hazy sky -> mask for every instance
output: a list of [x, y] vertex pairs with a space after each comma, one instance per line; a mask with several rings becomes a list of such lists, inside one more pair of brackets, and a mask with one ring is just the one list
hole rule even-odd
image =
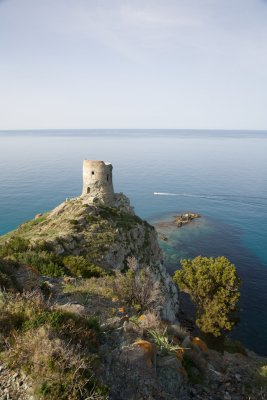
[[0, 0], [0, 129], [55, 128], [204, 128], [235, 129], [267, 129], [267, 0], [69, 0]]

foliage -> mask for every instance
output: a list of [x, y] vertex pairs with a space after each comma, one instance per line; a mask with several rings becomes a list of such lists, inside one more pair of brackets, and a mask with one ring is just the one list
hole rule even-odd
[[79, 280], [74, 284], [72, 283], [67, 283], [63, 289], [64, 293], [74, 293], [81, 294], [85, 296], [100, 296], [107, 299], [111, 299], [114, 295], [112, 288], [113, 282], [113, 278], [109, 276], [105, 276], [100, 278], [94, 278]]
[[94, 317], [85, 317], [53, 308], [43, 301], [41, 297], [35, 293], [13, 294], [2, 292], [0, 298], [1, 313], [0, 318], [0, 330], [5, 339], [5, 345], [0, 354], [0, 359], [12, 370], [26, 373], [34, 383], [34, 394], [41, 399], [56, 399], [63, 400], [67, 399], [80, 400], [96, 394], [100, 400], [106, 398], [107, 389], [99, 384], [94, 375], [94, 370], [97, 366], [97, 358], [96, 353], [101, 335], [98, 320]]
[[0, 258], [0, 290], [7, 290], [11, 289], [16, 288], [16, 284], [15, 280], [13, 276], [13, 271], [17, 268], [17, 264], [11, 261], [5, 260], [4, 260]]
[[30, 241], [19, 236], [14, 236], [4, 242], [5, 243], [0, 246], [0, 257], [4, 257], [12, 255], [15, 253], [18, 253], [27, 251], [30, 245]]
[[33, 227], [38, 225], [46, 220], [47, 216], [47, 213], [44, 214], [36, 218], [31, 220], [24, 223], [19, 226], [18, 231], [21, 233], [19, 234], [24, 234], [30, 231]]
[[259, 371], [260, 376], [267, 379], [267, 365], [263, 365], [260, 369], [260, 373]]
[[75, 400], [87, 398], [95, 392], [105, 394], [106, 388], [100, 386], [94, 376], [94, 358], [88, 354], [81, 352], [80, 348], [56, 337], [49, 329], [41, 328], [34, 331], [29, 331], [21, 335], [22, 334], [14, 333], [14, 343], [6, 352], [2, 354], [2, 359], [7, 362], [8, 367], [22, 371], [32, 378], [34, 385], [34, 392], [40, 399], [53, 399], [66, 400], [71, 399]]
[[[42, 275], [50, 277], [62, 277], [65, 275], [80, 276], [84, 278], [97, 277], [101, 277], [107, 274], [105, 270], [89, 261], [81, 256], [71, 256], [63, 257], [47, 251], [27, 250], [24, 239], [18, 238], [17, 236], [16, 240], [11, 241], [6, 244], [4, 254], [10, 258], [19, 262], [33, 267]], [[1, 268], [0, 270], [0, 280], [1, 278]]]
[[67, 271], [62, 261], [61, 257], [53, 253], [44, 251], [39, 251], [27, 250], [29, 251], [18, 253], [13, 254], [13, 258], [22, 263], [33, 267], [42, 275], [53, 277], [61, 277], [65, 275]]
[[181, 269], [175, 272], [173, 279], [177, 283], [181, 290], [188, 292], [195, 303], [197, 307], [197, 324], [203, 332], [212, 334], [215, 336], [219, 336], [223, 333], [232, 329], [236, 321], [233, 318], [240, 295], [239, 290], [240, 281], [237, 275], [236, 268], [229, 260], [224, 257], [210, 258], [199, 256], [192, 260], [181, 260]]
[[47, 326], [54, 331], [61, 337], [68, 338], [69, 340], [82, 343], [87, 342], [87, 346], [91, 345], [92, 348], [96, 348], [98, 339], [100, 334], [100, 328], [98, 320], [94, 317], [83, 317], [79, 315], [58, 309], [54, 309], [50, 307], [44, 302], [40, 296], [34, 293], [26, 293], [22, 294], [2, 294], [0, 304], [1, 308], [0, 325], [0, 330], [5, 334], [9, 334], [12, 330], [25, 331], [36, 329], [42, 326]]
[[74, 219], [72, 219], [69, 221], [71, 225], [78, 225], [78, 221]]
[[133, 306], [139, 311], [145, 311], [149, 309], [152, 310], [153, 308], [154, 295], [153, 291], [154, 287], [154, 283], [149, 271], [148, 267], [139, 268], [136, 259], [132, 258], [128, 258], [128, 270], [124, 273], [118, 272], [115, 277], [113, 281], [113, 289], [114, 293], [120, 301], [122, 301], [131, 306]]
[[85, 278], [97, 277], [101, 277], [107, 275], [106, 271], [102, 268], [91, 263], [82, 256], [66, 256], [68, 257], [64, 257], [63, 261], [64, 265], [69, 271], [71, 275]]
[[162, 331], [164, 332], [161, 332], [157, 330], [148, 330], [148, 333], [152, 338], [157, 347], [162, 354], [176, 353], [178, 350], [182, 349], [180, 345], [175, 344], [171, 339], [170, 341], [167, 332], [167, 327]]
[[130, 229], [131, 228], [135, 225], [139, 223], [143, 223], [142, 219], [135, 215], [131, 215], [131, 214], [120, 211], [118, 208], [112, 207], [102, 206], [102, 205], [98, 207], [100, 208], [99, 214], [102, 218], [107, 219], [111, 219], [115, 223], [117, 227], [126, 229]]
[[[42, 275], [50, 277], [62, 277], [66, 275], [76, 276], [86, 278], [97, 277], [101, 277], [106, 275], [107, 273], [104, 269], [92, 263], [83, 257], [81, 256], [69, 256], [63, 257], [55, 254], [51, 252], [45, 251], [27, 250], [26, 252], [20, 252], [10, 253], [9, 258], [17, 261], [23, 264], [29, 265], [33, 267]], [[0, 286], [1, 284], [1, 269], [0, 267]]]
[[223, 351], [227, 351], [229, 353], [237, 353], [247, 356], [247, 352], [244, 346], [238, 341], [229, 339], [230, 338], [225, 338], [223, 342]]

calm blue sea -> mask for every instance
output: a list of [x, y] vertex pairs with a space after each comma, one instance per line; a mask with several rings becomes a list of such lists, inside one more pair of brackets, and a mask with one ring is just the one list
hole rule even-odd
[[[169, 130], [86, 130], [54, 131], [24, 131], [0, 132], [0, 235], [5, 233], [36, 214], [51, 209], [67, 198], [79, 195], [82, 187], [82, 159], [101, 159], [111, 162], [114, 167], [114, 185], [117, 192], [121, 191], [129, 196], [138, 214], [152, 222], [185, 211], [200, 212], [204, 217], [194, 223], [172, 233], [170, 242], [163, 244], [167, 253], [167, 265], [170, 271], [174, 270], [181, 257], [193, 257], [200, 254], [209, 256], [226, 255], [237, 267], [242, 280], [241, 321], [233, 333], [233, 337], [240, 340], [248, 347], [267, 356], [267, 132], [237, 131], [191, 131]], [[152, 192], [164, 192], [174, 194], [155, 196]]]

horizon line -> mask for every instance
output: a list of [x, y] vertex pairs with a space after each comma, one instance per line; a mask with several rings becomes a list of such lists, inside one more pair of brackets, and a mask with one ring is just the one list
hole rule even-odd
[[29, 132], [33, 131], [37, 132], [48, 131], [101, 131], [121, 131], [125, 130], [130, 131], [150, 130], [157, 131], [161, 130], [172, 131], [226, 131], [230, 131], [253, 132], [267, 132], [267, 128], [265, 129], [253, 129], [231, 128], [24, 128], [22, 129], [11, 128], [7, 129], [0, 129], [0, 132], [18, 132], [16, 131], [25, 132]]

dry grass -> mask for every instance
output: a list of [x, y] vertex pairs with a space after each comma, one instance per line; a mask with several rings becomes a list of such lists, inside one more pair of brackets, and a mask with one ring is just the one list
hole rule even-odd
[[165, 326], [163, 323], [155, 313], [151, 311], [147, 311], [147, 312], [143, 314], [139, 317], [138, 322], [139, 326], [143, 328], [145, 330], [151, 329], [155, 331], [163, 331], [163, 330]]
[[139, 266], [135, 258], [130, 256], [127, 260], [128, 269], [126, 273], [117, 272], [113, 280], [113, 284], [112, 286], [114, 294], [118, 297], [119, 300], [136, 309], [136, 311], [144, 312], [148, 310], [153, 310], [156, 303], [155, 298], [156, 289], [155, 284], [150, 272], [150, 268], [147, 266]]
[[32, 378], [34, 393], [41, 395], [45, 399], [83, 399], [93, 394], [95, 384], [96, 384], [93, 373], [93, 363], [91, 359], [82, 355], [80, 348], [67, 344], [62, 340], [56, 337], [47, 329], [42, 327], [34, 331], [29, 331], [22, 335], [15, 333], [12, 339], [12, 344], [2, 357], [10, 368], [19, 369]]
[[55, 309], [43, 301], [42, 297], [36, 293], [14, 294], [1, 293], [0, 302], [1, 311], [0, 318], [0, 329], [4, 336], [4, 341], [0, 358], [10, 369], [27, 374], [33, 383], [33, 393], [38, 399], [79, 400], [91, 397], [98, 393], [100, 399], [104, 399], [106, 391], [97, 381], [94, 374], [94, 370], [97, 366], [97, 351], [101, 334], [98, 322], [95, 318], [79, 316], [65, 311]]
[[113, 296], [114, 298], [114, 293], [112, 289], [112, 277], [106, 276], [107, 277], [93, 278], [80, 280], [75, 283], [67, 283], [63, 289], [63, 293], [80, 293], [86, 295], [96, 295], [104, 297], [111, 300]]

